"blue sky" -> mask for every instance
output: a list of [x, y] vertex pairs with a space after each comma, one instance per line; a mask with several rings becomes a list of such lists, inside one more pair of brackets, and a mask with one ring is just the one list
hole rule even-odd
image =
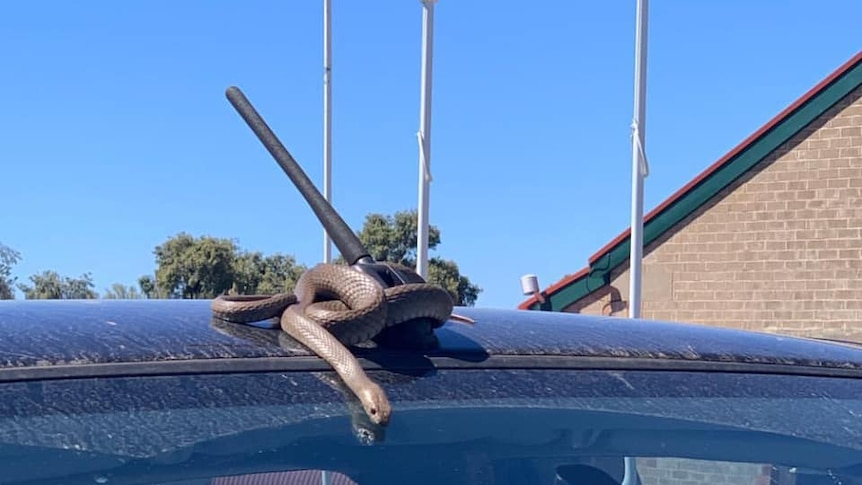
[[[71, 276], [91, 271], [100, 292], [114, 282], [131, 284], [154, 269], [153, 247], [180, 231], [236, 238], [244, 249], [291, 253], [309, 265], [322, 259], [322, 232], [312, 212], [223, 96], [226, 86], [240, 86], [316, 183], [322, 181], [322, 1], [49, 1], [5, 2], [0, 13], [0, 93], [0, 157], [5, 210], [0, 211], [0, 241], [23, 253], [15, 273], [20, 279], [49, 268]], [[545, 1], [538, 4], [442, 0], [436, 7], [432, 150], [431, 222], [441, 228], [442, 242], [436, 254], [456, 260], [464, 272], [484, 289], [478, 305], [514, 308], [521, 300], [519, 276], [536, 272], [543, 287], [585, 266], [588, 257], [630, 224], [630, 126], [632, 112], [635, 0], [599, 2]], [[697, 2], [653, 0], [650, 10], [646, 142], [651, 171], [645, 187], [645, 208], [651, 209], [857, 52], [862, 1], [833, 0], [818, 7], [809, 0]], [[420, 1], [360, 2], [333, 0], [333, 182], [335, 206], [356, 229], [367, 213], [416, 208], [421, 16]]]

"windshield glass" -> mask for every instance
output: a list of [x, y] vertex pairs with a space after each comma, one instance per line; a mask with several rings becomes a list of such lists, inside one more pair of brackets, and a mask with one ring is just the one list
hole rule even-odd
[[392, 422], [369, 442], [361, 415], [328, 373], [274, 373], [79, 379], [0, 384], [0, 479], [1, 483], [221, 484], [415, 483], [514, 484], [621, 483], [625, 457], [635, 457], [640, 484], [687, 485], [706, 483], [787, 484], [862, 483], [862, 384], [850, 379], [712, 373], [557, 370], [441, 370], [423, 377], [375, 371], [372, 378], [384, 385], [393, 405]]

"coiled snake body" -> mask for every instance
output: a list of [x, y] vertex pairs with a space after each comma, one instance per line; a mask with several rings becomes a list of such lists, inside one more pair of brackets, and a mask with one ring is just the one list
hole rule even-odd
[[[212, 312], [217, 318], [236, 323], [248, 323], [279, 317], [282, 330], [329, 363], [345, 384], [358, 398], [370, 420], [379, 425], [387, 425], [391, 412], [391, 406], [382, 388], [369, 379], [356, 358], [346, 347], [371, 340], [385, 329], [416, 319], [429, 319], [435, 322], [433, 328], [439, 327], [450, 318], [472, 323], [469, 319], [452, 315], [453, 302], [448, 292], [440, 286], [426, 283], [412, 283], [385, 288], [369, 275], [350, 266], [334, 264], [320, 264], [305, 272], [298, 281], [294, 292], [274, 295], [220, 296], [212, 301]], [[407, 268], [399, 267], [402, 272], [413, 272]], [[423, 281], [417, 274], [416, 281]]]

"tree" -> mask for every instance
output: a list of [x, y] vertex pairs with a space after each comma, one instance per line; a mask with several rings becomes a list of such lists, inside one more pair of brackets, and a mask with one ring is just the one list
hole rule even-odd
[[168, 297], [168, 293], [157, 286], [155, 276], [149, 275], [143, 275], [138, 280], [138, 285], [143, 296], [148, 299], [163, 299]]
[[[374, 213], [367, 215], [363, 227], [358, 233], [360, 239], [373, 258], [378, 261], [398, 262], [410, 266], [415, 266], [418, 237], [418, 216], [416, 211], [398, 211], [392, 216]], [[430, 225], [429, 230], [429, 250], [435, 248], [441, 241], [439, 228]]]
[[127, 286], [120, 283], [114, 283], [110, 289], [105, 290], [102, 296], [105, 299], [140, 299], [142, 296], [138, 289], [133, 286]]
[[240, 249], [234, 240], [208, 236], [194, 237], [185, 233], [179, 233], [154, 249], [157, 267], [155, 276], [146, 275], [139, 278], [138, 283], [143, 294], [148, 298], [212, 298], [222, 293], [245, 294], [270, 294], [292, 291], [306, 267], [298, 264], [293, 256], [277, 253], [266, 256], [259, 252], [247, 252]]
[[17, 278], [12, 276], [12, 268], [17, 264], [21, 257], [19, 253], [11, 248], [0, 243], [0, 300], [8, 300], [16, 298], [13, 291]]
[[149, 299], [152, 298], [156, 298], [156, 290], [155, 277], [148, 275], [144, 275], [138, 278], [138, 283], [139, 287], [144, 296]]
[[[363, 244], [375, 260], [397, 263], [410, 267], [416, 267], [416, 249], [418, 238], [418, 215], [415, 211], [398, 211], [392, 216], [374, 213], [367, 215], [363, 227], [357, 234]], [[482, 290], [459, 271], [458, 265], [453, 261], [437, 257], [430, 257], [428, 263], [428, 281], [440, 285], [449, 291], [457, 305], [473, 306]], [[440, 231], [436, 226], [429, 226], [429, 250], [434, 250], [441, 242]], [[340, 263], [345, 261], [339, 256]]]
[[157, 268], [155, 276], [155, 287], [165, 292], [169, 297], [193, 299], [204, 298], [212, 298], [230, 289], [235, 278], [234, 264], [237, 253], [237, 246], [233, 240], [204, 236], [196, 238], [186, 233], [181, 233], [155, 248], [154, 253], [156, 257]]
[[437, 257], [429, 258], [428, 271], [428, 280], [437, 283], [450, 291], [453, 295], [457, 296], [456, 303], [465, 306], [474, 306], [482, 290], [465, 276], [461, 274], [457, 265], [454, 261], [447, 260]]
[[[213, 298], [221, 294], [272, 294], [292, 291], [300, 277], [308, 269], [292, 256], [278, 253], [265, 255], [258, 251], [251, 252], [240, 249], [235, 240], [208, 236], [196, 237], [180, 232], [155, 248], [154, 252], [157, 267], [154, 276], [142, 275], [137, 282], [145, 298]], [[369, 214], [357, 235], [374, 259], [414, 267], [416, 263], [417, 211], [399, 211], [393, 215]], [[440, 285], [449, 291], [457, 305], [473, 306], [482, 290], [463, 275], [456, 262], [433, 256], [429, 261], [428, 281]], [[429, 229], [429, 249], [434, 250], [441, 242], [440, 230], [432, 225]], [[344, 263], [344, 259], [340, 257], [335, 261]]]
[[98, 298], [98, 294], [94, 290], [94, 284], [90, 273], [85, 273], [78, 278], [66, 277], [61, 277], [56, 271], [48, 270], [41, 273], [30, 276], [31, 286], [24, 284], [19, 284], [18, 287], [25, 295], [25, 299], [93, 299]]
[[299, 265], [293, 256], [278, 253], [268, 256], [264, 256], [259, 252], [244, 252], [237, 255], [234, 265], [235, 279], [231, 289], [231, 293], [242, 294], [272, 294], [292, 291], [300, 277], [307, 269], [304, 265]]

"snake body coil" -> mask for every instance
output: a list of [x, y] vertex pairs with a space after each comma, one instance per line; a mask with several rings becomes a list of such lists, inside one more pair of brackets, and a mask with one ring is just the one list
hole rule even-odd
[[[439, 286], [426, 283], [412, 283], [384, 288], [371, 276], [350, 266], [333, 264], [320, 264], [307, 271], [300, 277], [293, 294], [238, 296], [219, 296], [212, 301], [212, 311], [217, 318], [236, 323], [249, 323], [279, 317], [282, 330], [329, 363], [351, 391], [356, 395], [370, 419], [377, 424], [384, 425], [388, 423], [391, 413], [391, 406], [382, 388], [370, 380], [355, 357], [347, 347], [371, 340], [387, 328], [420, 318], [430, 319], [437, 322], [434, 327], [438, 327], [452, 316], [453, 302], [448, 292]], [[412, 271], [401, 266], [400, 271]]]

